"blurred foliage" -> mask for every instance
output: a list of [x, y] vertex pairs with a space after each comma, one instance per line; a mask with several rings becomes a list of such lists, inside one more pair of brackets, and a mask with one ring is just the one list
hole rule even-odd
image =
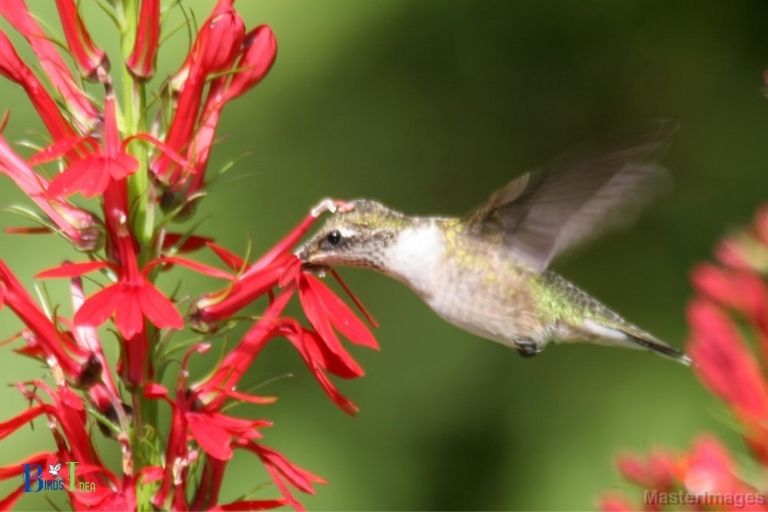
[[[265, 22], [273, 26], [280, 44], [278, 62], [264, 83], [226, 112], [211, 170], [244, 155], [216, 184], [202, 206], [203, 229], [225, 245], [243, 251], [250, 239], [256, 252], [271, 245], [320, 197], [375, 197], [406, 212], [460, 214], [515, 175], [583, 141], [652, 119], [672, 118], [683, 124], [666, 158], [677, 185], [632, 228], [604, 238], [555, 265], [558, 270], [642, 326], [679, 346], [686, 340], [684, 306], [689, 295], [688, 268], [709, 257], [712, 244], [727, 228], [745, 222], [768, 189], [767, 163], [768, 104], [762, 94], [761, 76], [768, 57], [768, 4], [759, 0], [736, 2], [592, 1], [334, 1], [260, 0], [239, 3], [249, 25]], [[611, 461], [620, 448], [684, 447], [695, 432], [710, 430], [729, 435], [715, 404], [685, 368], [643, 353], [588, 346], [553, 346], [533, 361], [445, 324], [400, 284], [362, 271], [346, 271], [349, 282], [379, 319], [382, 353], [357, 352], [368, 376], [342, 387], [363, 410], [355, 420], [343, 415], [325, 398], [288, 344], [269, 347], [247, 380], [251, 385], [291, 372], [295, 378], [275, 380], [260, 391], [281, 397], [276, 405], [250, 411], [276, 421], [266, 440], [301, 465], [326, 477], [331, 485], [303, 501], [311, 509], [588, 509], [599, 491], [618, 481]], [[2, 237], [2, 256], [27, 284], [38, 270], [75, 256], [53, 237]], [[19, 91], [0, 81], [1, 108], [11, 108], [7, 138], [39, 137], [40, 125]], [[0, 444], [0, 465], [52, 443], [43, 423]], [[229, 468], [224, 499], [267, 480], [249, 456], [237, 457]], [[28, 380], [44, 372], [4, 348], [0, 369], [4, 381]], [[166, 44], [160, 65], [170, 73], [189, 41], [183, 29]], [[93, 3], [88, 12], [95, 40], [114, 48], [113, 31]], [[14, 389], [1, 387], [0, 417], [7, 418], [25, 405]], [[185, 293], [194, 295], [214, 283], [184, 276]], [[0, 201], [5, 206], [22, 197], [4, 180]], [[7, 312], [1, 312], [2, 338], [18, 328]], [[21, 507], [49, 508], [41, 496], [27, 496]], [[22, 220], [3, 212], [1, 225], [18, 225]], [[191, 2], [202, 20], [210, 2]], [[51, 285], [62, 301], [64, 285]]]

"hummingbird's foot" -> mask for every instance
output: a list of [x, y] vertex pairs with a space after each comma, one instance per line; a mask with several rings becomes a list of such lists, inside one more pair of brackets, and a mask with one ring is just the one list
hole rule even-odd
[[530, 358], [537, 355], [543, 350], [542, 346], [530, 340], [515, 340], [515, 347], [518, 352], [522, 357], [526, 358]]

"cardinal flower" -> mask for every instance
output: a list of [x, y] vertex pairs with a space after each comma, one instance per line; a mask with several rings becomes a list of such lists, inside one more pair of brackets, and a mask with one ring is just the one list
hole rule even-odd
[[[718, 264], [707, 263], [697, 266], [692, 273], [691, 279], [696, 295], [688, 307], [688, 321], [690, 328], [688, 351], [695, 363], [694, 370], [705, 387], [724, 402], [737, 421], [744, 439], [758, 465], [768, 468], [768, 377], [765, 372], [768, 353], [768, 291], [763, 264], [768, 261], [768, 210], [764, 207], [757, 212], [753, 224], [749, 228], [733, 234], [718, 244], [716, 251]], [[658, 496], [659, 492], [678, 493], [677, 502], [708, 510], [768, 510], [768, 496], [750, 480], [746, 479], [734, 456], [714, 436], [701, 436], [688, 453], [655, 452], [645, 459], [637, 456], [621, 456], [618, 465], [623, 477], [645, 490], [644, 510], [668, 510], [675, 502], [659, 501], [649, 502], [648, 496]], [[601, 503], [602, 510], [626, 510], [627, 499], [613, 493], [605, 497]]]
[[71, 163], [64, 172], [60, 173], [53, 179], [48, 190], [49, 194], [55, 197], [66, 196], [79, 192], [86, 197], [92, 197], [103, 194], [111, 180], [121, 180], [135, 172], [139, 166], [136, 159], [124, 151], [117, 128], [115, 100], [111, 94], [105, 99], [104, 140], [103, 148]]
[[151, 261], [140, 271], [133, 250], [129, 247], [132, 241], [124, 236], [118, 240], [122, 247], [122, 253], [127, 257], [120, 266], [104, 262], [66, 263], [58, 267], [41, 272], [37, 278], [65, 278], [79, 276], [98, 270], [110, 268], [118, 274], [117, 282], [104, 288], [87, 299], [75, 314], [74, 321], [76, 325], [91, 326], [99, 326], [114, 314], [116, 327], [125, 338], [132, 338], [144, 329], [144, 317], [158, 328], [181, 329], [185, 322], [171, 301], [156, 288], [148, 278], [149, 273], [158, 265], [180, 265], [214, 277], [229, 279], [229, 274], [209, 266], [179, 257], [165, 257]]
[[[44, 419], [53, 440], [39, 452], [0, 467], [0, 480], [20, 481], [23, 465], [42, 470], [65, 461], [78, 461], [77, 474], [96, 486], [90, 493], [71, 488], [70, 474], [61, 467], [68, 507], [77, 510], [257, 510], [288, 506], [302, 510], [297, 493], [311, 494], [325, 481], [266, 444], [266, 431], [273, 423], [260, 413], [276, 398], [255, 395], [237, 388], [266, 345], [279, 339], [292, 344], [323, 390], [343, 410], [353, 415], [358, 408], [339, 392], [330, 375], [353, 379], [365, 373], [344, 342], [375, 349], [379, 346], [364, 322], [323, 280], [302, 267], [293, 251], [318, 217], [341, 204], [325, 200], [280, 241], [252, 263], [198, 231], [199, 222], [176, 228], [172, 224], [195, 213], [189, 206], [205, 196], [206, 170], [224, 107], [259, 84], [270, 70], [276, 55], [276, 38], [266, 24], [247, 29], [232, 0], [217, 0], [174, 75], [155, 80], [166, 4], [157, 0], [103, 3], [106, 19], [114, 21], [120, 50], [125, 69], [112, 74], [107, 53], [92, 39], [76, 0], [56, 0], [62, 35], [52, 34], [24, 0], [1, 0], [0, 13], [28, 44], [36, 62], [25, 62], [7, 36], [0, 30], [0, 75], [23, 88], [50, 136], [33, 155], [22, 156], [0, 135], [0, 173], [9, 178], [35, 206], [14, 208], [43, 226], [14, 228], [6, 233], [57, 233], [85, 256], [38, 273], [37, 278], [67, 278], [71, 304], [57, 304], [47, 292], [35, 299], [0, 258], [0, 308], [15, 314], [24, 328], [0, 345], [19, 343], [14, 351], [46, 364], [50, 377], [15, 384], [29, 404], [14, 417], [0, 421], [0, 442], [6, 442], [34, 421]], [[230, 462], [237, 450], [253, 455], [263, 466], [277, 491], [223, 502], [220, 496]], [[191, 292], [179, 281], [180, 294], [171, 293], [157, 285], [160, 274], [173, 279], [181, 268], [226, 281], [224, 289], [202, 293], [185, 317], [174, 298]], [[205, 374], [196, 375], [189, 364], [190, 358], [221, 344], [219, 334], [241, 322], [250, 322], [243, 336], [229, 330], [234, 343]], [[208, 247], [226, 266], [226, 271], [192, 259], [186, 254]], [[102, 326], [116, 342], [120, 353], [116, 366], [104, 353]], [[0, 499], [0, 510], [24, 503], [24, 484]], [[104, 467], [101, 450], [105, 445], [121, 454], [120, 469]], [[231, 406], [258, 407], [259, 415], [232, 413]], [[287, 313], [294, 297], [305, 313], [295, 318]], [[94, 211], [83, 209], [74, 194], [93, 199]], [[197, 331], [192, 338], [174, 339], [185, 326]], [[86, 93], [79, 79], [97, 82]], [[359, 302], [339, 279], [339, 284], [359, 307]], [[173, 365], [177, 353], [185, 353], [180, 365]], [[169, 424], [158, 410], [168, 407]], [[251, 309], [257, 313], [251, 320], [242, 312]], [[10, 119], [7, 115], [0, 122], [0, 131]], [[85, 274], [98, 276], [85, 282]]]
[[[297, 241], [323, 212], [337, 208], [339, 204], [324, 200], [282, 240], [255, 262], [246, 268], [229, 289], [199, 298], [193, 308], [196, 329], [204, 331], [217, 330], [220, 320], [230, 317], [260, 297], [272, 293], [277, 288], [281, 289], [259, 320], [252, 326], [240, 342], [207, 379], [194, 386], [205, 402], [221, 403], [222, 397], [216, 395], [215, 391], [235, 386], [265, 345], [276, 337], [284, 337], [292, 343], [323, 389], [338, 406], [350, 414], [356, 413], [357, 407], [340, 393], [328, 378], [326, 371], [346, 379], [361, 377], [365, 372], [343, 346], [338, 337], [338, 331], [352, 343], [374, 349], [379, 348], [374, 337], [365, 325], [346, 304], [315, 276], [301, 269], [298, 258], [291, 252]], [[305, 327], [295, 320], [280, 316], [296, 290], [311, 327]], [[236, 269], [243, 263], [226, 258]]]
[[100, 67], [104, 71], [108, 70], [109, 65], [106, 53], [94, 44], [80, 16], [74, 0], [56, 0], [56, 6], [64, 29], [63, 31], [71, 54], [82, 76], [89, 79], [96, 79], [97, 71]]
[[157, 53], [159, 45], [160, 27], [160, 0], [142, 0], [138, 25], [132, 51], [126, 63], [129, 70], [137, 77], [144, 79], [150, 78], [154, 73]]
[[[257, 454], [285, 499], [269, 502], [274, 504], [286, 502], [301, 508], [284, 483], [289, 482], [303, 492], [314, 493], [313, 484], [326, 481], [292, 464], [279, 453], [260, 444], [261, 434], [259, 430], [271, 426], [271, 421], [238, 418], [220, 412], [222, 404], [202, 404], [198, 391], [188, 388], [185, 376], [190, 355], [208, 352], [210, 344], [196, 344], [188, 350], [182, 362], [182, 377], [178, 380], [174, 400], [163, 386], [153, 383], [145, 387], [144, 392], [147, 397], [164, 401], [171, 407], [172, 425], [166, 453], [166, 476], [152, 503], [164, 508], [171, 492], [174, 507], [187, 508], [186, 497], [171, 485], [174, 473], [183, 472], [197, 454], [189, 449], [188, 440], [194, 441], [208, 457], [203, 475], [206, 480], [195, 500], [194, 508], [209, 506], [218, 496], [221, 475], [226, 464], [232, 457], [234, 449], [240, 448]], [[273, 398], [255, 396], [237, 392], [222, 390], [222, 394], [237, 401], [259, 404], [273, 403]]]
[[[40, 64], [49, 79], [63, 99], [67, 108], [77, 121], [78, 126], [84, 131], [90, 130], [96, 123], [98, 119], [98, 111], [87, 95], [76, 83], [66, 63], [59, 53], [56, 46], [47, 35], [35, 18], [30, 12], [24, 0], [3, 0], [0, 4], [0, 14], [28, 41]], [[69, 24], [64, 24], [65, 30], [72, 31], [74, 27]], [[77, 34], [71, 34], [70, 37], [81, 37]]]
[[[229, 69], [232, 65], [240, 52], [245, 30], [242, 19], [234, 8], [232, 0], [220, 0], [211, 15], [201, 27], [188, 58], [177, 73], [171, 83], [178, 84], [180, 90], [176, 113], [171, 123], [165, 142], [171, 149], [180, 154], [185, 154], [197, 122], [199, 106], [202, 102], [206, 81], [210, 75]], [[152, 164], [152, 169], [156, 176], [169, 185], [175, 185], [182, 179], [181, 170], [167, 155], [161, 154]]]
[[4, 33], [0, 32], [0, 73], [7, 79], [17, 84], [23, 88], [44, 124], [55, 141], [70, 140], [76, 136], [75, 130], [60, 111], [55, 101], [32, 71], [17, 54], [10, 40]]

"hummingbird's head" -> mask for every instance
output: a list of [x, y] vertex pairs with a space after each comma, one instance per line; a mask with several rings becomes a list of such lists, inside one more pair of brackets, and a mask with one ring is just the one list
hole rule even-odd
[[347, 206], [331, 215], [321, 229], [303, 245], [297, 255], [305, 267], [354, 266], [385, 270], [386, 258], [386, 250], [409, 221], [408, 217], [375, 201], [362, 199], [349, 202]]

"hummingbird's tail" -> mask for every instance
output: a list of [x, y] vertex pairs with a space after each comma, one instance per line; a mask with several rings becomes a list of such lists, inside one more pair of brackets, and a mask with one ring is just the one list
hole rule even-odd
[[628, 332], [623, 333], [634, 343], [642, 347], [650, 350], [677, 361], [686, 366], [691, 366], [691, 360], [689, 356], [682, 351], [665, 343], [650, 335], [642, 336]]
[[615, 345], [621, 345], [629, 348], [646, 349], [688, 366], [692, 365], [690, 357], [680, 350], [672, 346], [634, 325], [621, 319], [615, 321], [603, 322], [596, 320], [584, 322], [592, 342]]

